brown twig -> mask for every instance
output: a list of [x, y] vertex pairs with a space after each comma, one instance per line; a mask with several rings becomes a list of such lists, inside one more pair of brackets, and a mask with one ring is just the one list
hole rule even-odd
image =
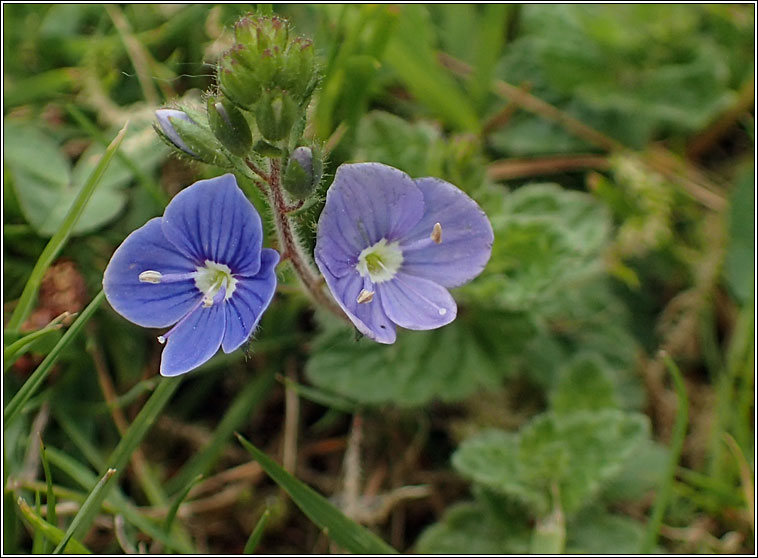
[[[482, 127], [481, 134], [484, 138], [497, 129], [506, 125], [510, 120], [519, 108], [518, 104], [511, 100], [509, 100], [501, 109], [487, 120]], [[519, 89], [527, 93], [531, 91], [532, 85], [527, 82], [520, 85]]]
[[[284, 432], [282, 454], [282, 466], [289, 473], [294, 474], [296, 470], [297, 456], [297, 446], [299, 415], [299, 400], [297, 392], [291, 387], [285, 386], [285, 413]], [[292, 355], [286, 359], [285, 366], [285, 373], [287, 378], [296, 383], [296, 363]]]
[[505, 180], [526, 177], [555, 174], [587, 169], [600, 170], [607, 170], [610, 166], [608, 158], [602, 155], [580, 154], [569, 154], [567, 155], [554, 155], [540, 158], [508, 159], [496, 161], [490, 164], [487, 169], [488, 177], [493, 180]]

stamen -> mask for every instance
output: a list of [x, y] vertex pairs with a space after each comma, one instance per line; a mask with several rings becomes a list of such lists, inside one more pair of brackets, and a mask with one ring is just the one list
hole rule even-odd
[[442, 241], [442, 227], [440, 223], [436, 222], [433, 227], [432, 233], [431, 233], [430, 237], [436, 244], [440, 244]]
[[161, 282], [162, 276], [160, 272], [153, 270], [147, 270], [139, 273], [139, 281], [142, 282], [157, 284]]
[[375, 293], [373, 291], [369, 291], [365, 289], [362, 289], [357, 298], [357, 303], [361, 304], [364, 303], [368, 303], [372, 301]]
[[198, 272], [181, 273], [177, 274], [162, 274], [161, 272], [153, 270], [147, 270], [139, 273], [139, 281], [141, 282], [155, 284], [170, 283], [194, 279]]

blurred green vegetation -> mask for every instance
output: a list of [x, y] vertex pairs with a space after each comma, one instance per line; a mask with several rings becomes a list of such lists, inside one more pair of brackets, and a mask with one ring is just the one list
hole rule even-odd
[[[266, 476], [232, 435], [238, 432], [400, 552], [480, 553], [754, 553], [755, 349], [754, 5], [188, 5], [4, 4], [3, 227], [4, 379], [4, 553], [47, 553], [72, 534], [67, 549], [97, 552], [320, 553], [339, 550]], [[312, 307], [288, 274], [247, 350], [217, 356], [179, 381], [157, 377], [160, 349], [155, 334], [127, 322], [96, 298], [109, 257], [127, 234], [161, 211], [179, 189], [221, 171], [173, 159], [150, 127], [156, 107], [198, 101], [214, 82], [215, 60], [233, 41], [228, 25], [255, 9], [278, 12], [315, 43], [323, 78], [311, 107], [306, 135], [323, 143], [330, 154], [320, 194], [344, 161], [380, 161], [419, 176], [439, 176], [461, 187], [485, 209], [496, 233], [492, 259], [479, 279], [453, 292], [461, 308], [454, 324], [433, 332], [401, 332], [392, 347], [364, 340]], [[68, 225], [66, 216], [112, 140], [128, 120], [126, 135], [59, 255], [42, 279], [37, 303], [18, 329], [8, 322], [47, 242]], [[9, 403], [36, 369], [43, 383], [19, 408]], [[81, 314], [66, 336], [51, 321], [64, 312]], [[320, 202], [301, 213], [303, 230], [313, 233]], [[311, 498], [319, 523], [330, 526], [332, 509]], [[667, 355], [679, 365], [682, 391], [666, 365]], [[110, 466], [118, 469], [115, 480], [97, 484]]]

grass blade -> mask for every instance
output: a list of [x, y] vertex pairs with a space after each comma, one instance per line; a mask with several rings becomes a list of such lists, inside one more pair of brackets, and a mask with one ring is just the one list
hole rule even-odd
[[166, 489], [169, 495], [179, 491], [198, 475], [207, 475], [224, 449], [233, 434], [249, 418], [251, 414], [265, 398], [273, 384], [273, 374], [266, 374], [260, 376], [246, 386], [243, 390], [235, 399], [214, 431], [214, 435], [208, 445], [194, 455], [173, 478], [166, 483]]
[[244, 547], [243, 554], [252, 554], [257, 547], [262, 537], [271, 512], [267, 508], [261, 516]]
[[648, 524], [646, 533], [639, 553], [646, 554], [652, 552], [656, 544], [663, 519], [663, 516], [671, 494], [677, 468], [683, 447], [687, 428], [688, 416], [688, 400], [684, 381], [679, 369], [669, 355], [663, 353], [663, 359], [666, 366], [673, 379], [678, 401], [678, 408], [672, 433], [669, 459], [660, 485], [657, 496]]
[[56, 501], [53, 486], [52, 477], [48, 460], [45, 446], [40, 435], [39, 441], [41, 450], [40, 454], [46, 481], [47, 491], [46, 495], [47, 519], [53, 526], [57, 526]]
[[238, 439], [271, 478], [283, 489], [287, 492], [296, 504], [316, 525], [320, 527], [329, 538], [348, 551], [358, 554], [389, 554], [398, 552], [390, 546], [372, 532], [348, 518], [325, 498], [309, 487], [291, 475], [264, 453], [254, 446], [241, 435], [237, 434]]
[[44, 275], [67, 241], [75, 225], [83, 212], [86, 205], [98, 185], [120, 145], [125, 135], [127, 123], [116, 136], [104, 153], [98, 164], [76, 197], [63, 222], [46, 246], [36, 263], [26, 284], [16, 307], [5, 330], [16, 331], [28, 316], [33, 307], [37, 293]]
[[[64, 540], [65, 536], [64, 532], [56, 526], [52, 525], [32, 510], [30, 506], [19, 496], [17, 503], [20, 510], [25, 519], [32, 525], [36, 532], [39, 532], [54, 544], [58, 545]], [[71, 554], [92, 554], [92, 552], [74, 538], [69, 538], [64, 549], [64, 553]]]
[[37, 368], [21, 387], [8, 404], [4, 411], [4, 420], [6, 425], [11, 422], [40, 386], [63, 350], [80, 331], [84, 325], [92, 316], [104, 299], [104, 294], [101, 290], [83, 311]]
[[[104, 507], [106, 511], [123, 516], [125, 520], [147, 535], [168, 547], [172, 547], [184, 554], [192, 554], [196, 552], [191, 545], [183, 541], [173, 539], [165, 533], [161, 527], [151, 520], [143, 516], [135, 506], [130, 503], [120, 490], [116, 489], [112, 491], [106, 500]], [[47, 448], [48, 453], [51, 463], [60, 469], [78, 484], [88, 490], [96, 483], [97, 477], [90, 469], [64, 453], [54, 448]]]
[[63, 538], [53, 552], [55, 554], [60, 554], [67, 545], [74, 537], [79, 538], [86, 534], [96, 515], [98, 513], [107, 494], [112, 485], [112, 481], [116, 475], [116, 469], [108, 469], [84, 502], [66, 532]]
[[14, 362], [17, 356], [19, 356], [28, 349], [29, 345], [38, 340], [62, 328], [62, 324], [56, 323], [30, 333], [21, 338], [4, 348], [3, 358], [6, 366], [8, 366]]
[[170, 508], [166, 516], [164, 523], [164, 529], [168, 534], [181, 504], [186, 498], [191, 490], [204, 476], [199, 474], [188, 483], [187, 485], [175, 499]]
[[132, 454], [144, 437], [174, 393], [181, 383], [183, 376], [173, 378], [163, 378], [149, 399], [127, 430], [119, 443], [107, 460], [106, 467], [120, 471], [125, 468]]

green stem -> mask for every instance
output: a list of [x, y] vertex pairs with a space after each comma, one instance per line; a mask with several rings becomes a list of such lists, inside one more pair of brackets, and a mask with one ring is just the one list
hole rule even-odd
[[269, 200], [274, 217], [276, 229], [283, 260], [288, 260], [305, 289], [315, 303], [325, 308], [339, 318], [347, 320], [347, 317], [331, 297], [327, 295], [322, 287], [321, 280], [311, 267], [296, 231], [294, 224], [288, 214], [288, 207], [281, 186], [281, 162], [277, 159], [272, 159], [269, 180]]

